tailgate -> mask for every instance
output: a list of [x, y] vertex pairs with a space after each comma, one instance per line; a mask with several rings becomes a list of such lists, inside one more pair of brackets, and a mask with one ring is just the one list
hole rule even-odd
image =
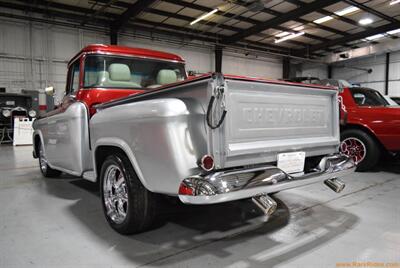
[[339, 144], [339, 124], [337, 98], [337, 92], [333, 90], [296, 85], [229, 79], [225, 79], [224, 90], [227, 113], [223, 125], [211, 131], [211, 137], [210, 149], [214, 157], [217, 168], [222, 168], [270, 162], [276, 162], [278, 152], [304, 151], [307, 157], [328, 154], [336, 152]]

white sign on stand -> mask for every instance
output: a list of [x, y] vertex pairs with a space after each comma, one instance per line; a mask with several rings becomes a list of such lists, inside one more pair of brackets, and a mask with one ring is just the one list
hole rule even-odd
[[15, 117], [14, 119], [13, 144], [14, 146], [19, 145], [32, 145], [32, 138], [33, 130], [32, 126], [33, 120], [32, 121], [25, 117]]

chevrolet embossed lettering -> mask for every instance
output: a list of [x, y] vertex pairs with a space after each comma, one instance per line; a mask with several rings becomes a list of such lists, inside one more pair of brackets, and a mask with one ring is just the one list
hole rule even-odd
[[[323, 109], [318, 107], [305, 108], [303, 107], [290, 107], [286, 106], [278, 107], [257, 107], [245, 106], [241, 107], [242, 115], [242, 122], [251, 127], [278, 127], [287, 126], [285, 127], [304, 125], [320, 126], [324, 126], [325, 124], [324, 120], [325, 116]], [[266, 124], [267, 122], [268, 126]]]

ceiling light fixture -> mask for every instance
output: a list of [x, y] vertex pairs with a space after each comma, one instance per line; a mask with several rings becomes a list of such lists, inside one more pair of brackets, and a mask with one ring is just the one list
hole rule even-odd
[[[361, 9], [358, 9], [360, 8], [353, 6], [351, 6], [344, 9], [334, 12], [335, 15], [342, 16], [355, 12]], [[331, 16], [324, 16], [326, 17], [322, 17], [313, 21], [315, 23], [320, 24], [333, 19], [333, 17]]]
[[292, 34], [296, 34], [296, 33], [301, 31], [304, 30], [304, 26], [303, 25], [299, 25], [301, 26], [298, 26], [294, 28], [292, 28], [293, 32], [292, 31], [288, 32], [290, 31], [283, 31], [277, 34], [275, 34], [275, 37], [279, 37], [279, 38]]
[[367, 25], [373, 23], [373, 20], [372, 19], [367, 17], [368, 18], [363, 18], [359, 20], [359, 24], [362, 25]]
[[325, 22], [333, 19], [333, 17], [329, 16], [324, 16], [326, 17], [322, 17], [313, 21], [314, 23], [321, 24]]
[[302, 25], [299, 26], [294, 28], [293, 29], [293, 30], [298, 31], [304, 30], [304, 26]]
[[349, 6], [351, 7], [348, 7], [342, 10], [335, 12], [335, 14], [339, 16], [343, 16], [357, 11], [359, 10], [359, 8], [354, 6]]
[[386, 35], [383, 34], [378, 34], [364, 38], [367, 39], [369, 41], [370, 41], [382, 38]]
[[193, 21], [189, 23], [191, 24], [189, 25], [193, 25], [198, 22], [207, 18], [215, 13], [219, 11], [217, 7], [216, 9], [214, 9], [211, 11], [207, 13], [202, 15]]
[[287, 40], [292, 39], [305, 34], [305, 32], [299, 32], [297, 33], [293, 33], [284, 37], [277, 39], [275, 39], [275, 43], [279, 43]]
[[282, 32], [278, 34], [274, 35], [277, 37], [282, 37], [286, 36], [290, 34], [290, 33], [285, 31], [283, 32]]
[[400, 28], [398, 29], [392, 30], [385, 33], [392, 35], [400, 33]]
[[394, 5], [400, 3], [400, 0], [393, 0], [388, 4], [390, 5]]

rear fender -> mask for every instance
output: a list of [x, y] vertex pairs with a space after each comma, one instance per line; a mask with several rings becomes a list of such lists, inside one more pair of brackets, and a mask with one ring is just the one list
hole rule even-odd
[[345, 126], [341, 126], [341, 130], [343, 131], [349, 129], [358, 129], [363, 131], [369, 134], [381, 148], [382, 149], [388, 151], [386, 147], [384, 145], [378, 138], [375, 132], [368, 126], [364, 124], [360, 124], [348, 123]]
[[107, 146], [116, 147], [122, 150], [128, 158], [134, 169], [136, 173], [136, 174], [143, 185], [144, 187], [150, 191], [152, 191], [145, 179], [134, 154], [131, 149], [129, 145], [123, 140], [119, 138], [114, 137], [112, 138], [108, 137], [104, 137], [97, 140], [93, 147], [94, 147], [93, 154], [93, 163], [96, 181], [98, 180], [99, 173], [96, 171], [102, 168], [97, 166], [96, 152], [99, 147], [103, 146]]

